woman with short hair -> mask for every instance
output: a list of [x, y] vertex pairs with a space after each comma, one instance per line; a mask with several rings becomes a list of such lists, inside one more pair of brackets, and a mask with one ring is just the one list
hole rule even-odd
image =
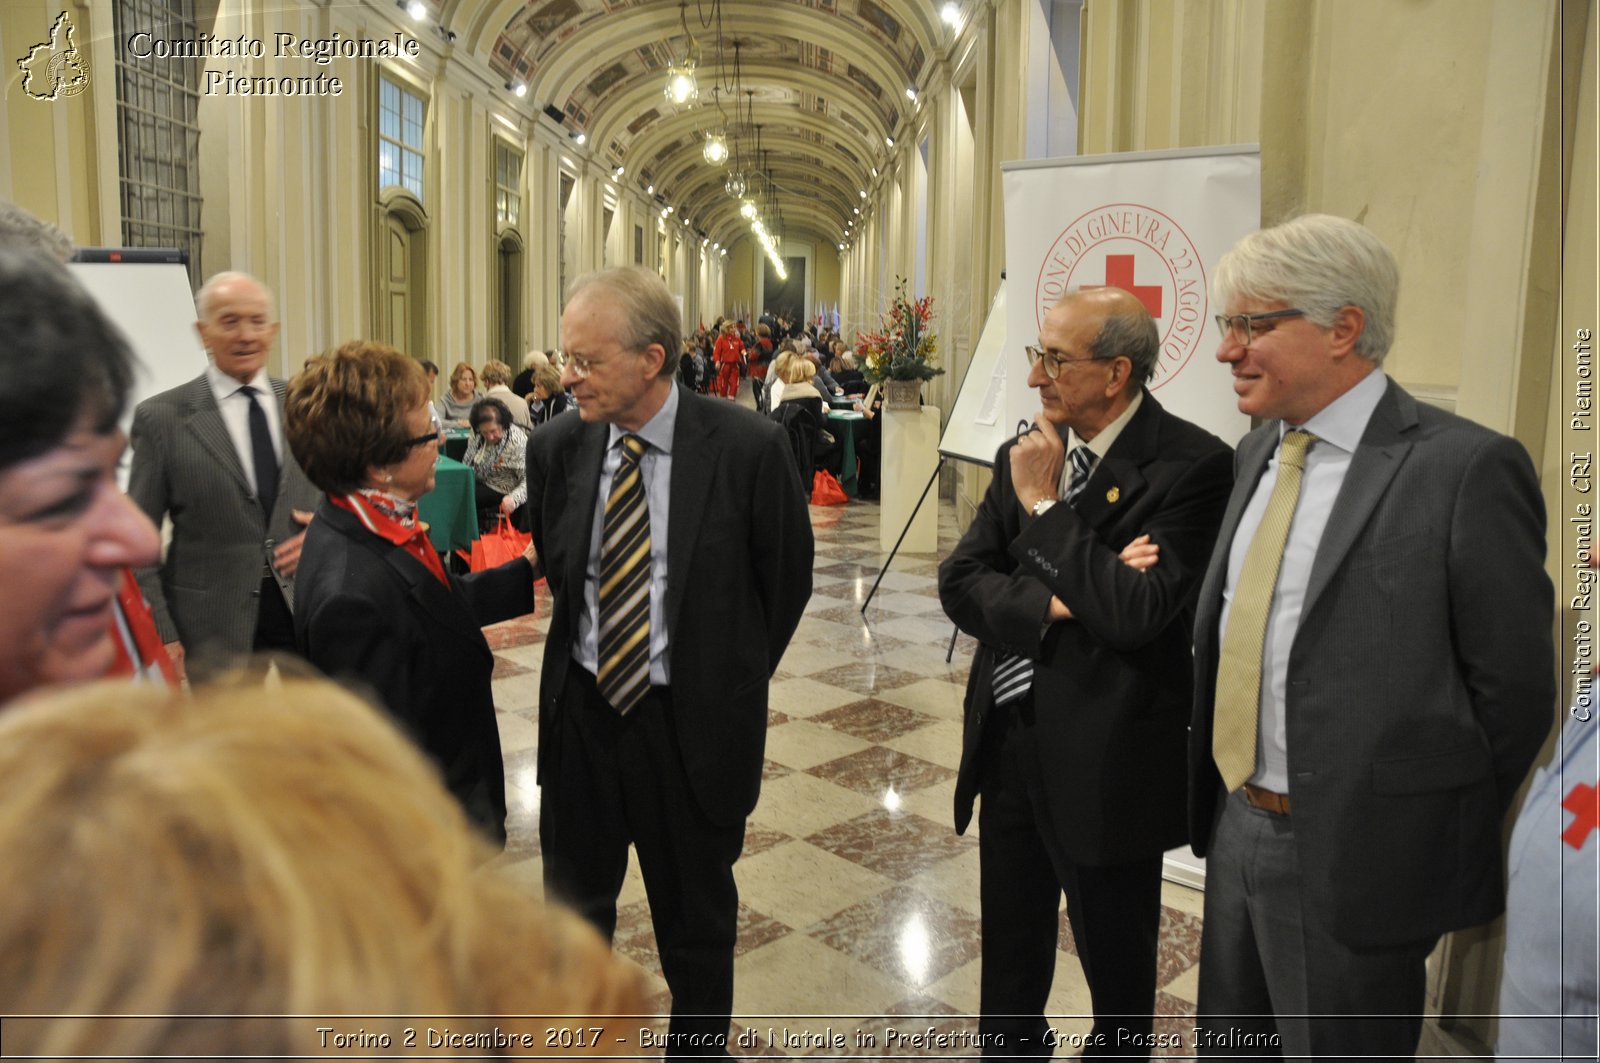
[[527, 433], [514, 422], [511, 412], [498, 397], [485, 397], [474, 404], [469, 417], [473, 433], [462, 462], [473, 469], [480, 528], [491, 527], [497, 513], [505, 513], [519, 529], [525, 530], [526, 462]]
[[505, 794], [503, 765], [490, 680], [495, 662], [480, 628], [530, 612], [533, 606], [534, 551], [498, 567], [459, 578], [447, 572], [416, 513], [418, 499], [432, 489], [441, 431], [427, 403], [426, 382], [415, 362], [387, 346], [358, 340], [310, 360], [288, 386], [285, 407], [287, 440], [309, 479], [327, 493], [307, 534], [297, 576], [295, 622], [297, 649], [330, 676], [357, 680], [370, 688], [437, 766], [466, 812], [494, 841], [505, 842]]
[[529, 405], [531, 419], [535, 427], [543, 424], [572, 407], [570, 399], [561, 386], [561, 373], [551, 365], [535, 371], [533, 391]]

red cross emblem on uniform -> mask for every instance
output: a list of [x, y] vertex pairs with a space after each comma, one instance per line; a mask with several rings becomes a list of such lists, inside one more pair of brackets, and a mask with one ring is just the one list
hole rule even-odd
[[1581, 849], [1592, 831], [1600, 827], [1600, 790], [1585, 783], [1578, 783], [1566, 796], [1562, 803], [1563, 808], [1573, 813], [1575, 818], [1562, 834], [1562, 840], [1574, 849]]

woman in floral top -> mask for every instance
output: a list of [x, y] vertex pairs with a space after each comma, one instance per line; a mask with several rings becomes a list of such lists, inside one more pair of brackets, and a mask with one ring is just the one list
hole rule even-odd
[[497, 398], [482, 398], [472, 406], [469, 417], [473, 434], [462, 461], [474, 470], [477, 505], [482, 526], [491, 526], [496, 513], [506, 513], [519, 530], [526, 530], [525, 502], [527, 490], [525, 472], [527, 433], [514, 423], [509, 408]]

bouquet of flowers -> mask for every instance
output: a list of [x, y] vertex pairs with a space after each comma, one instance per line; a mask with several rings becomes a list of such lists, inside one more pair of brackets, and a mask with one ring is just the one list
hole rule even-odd
[[941, 374], [945, 371], [932, 363], [937, 346], [936, 336], [927, 329], [933, 313], [931, 295], [914, 301], [907, 298], [905, 278], [897, 278], [894, 298], [883, 320], [881, 331], [860, 333], [856, 348], [864, 378], [873, 385], [887, 381], [923, 381]]

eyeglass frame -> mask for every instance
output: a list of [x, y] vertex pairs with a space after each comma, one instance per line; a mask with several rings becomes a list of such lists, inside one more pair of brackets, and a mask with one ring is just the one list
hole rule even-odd
[[1059, 379], [1062, 367], [1100, 361], [1112, 361], [1124, 355], [1096, 356], [1073, 358], [1058, 357], [1048, 350], [1035, 345], [1025, 345], [1024, 349], [1030, 369], [1042, 362], [1046, 376], [1051, 380]]
[[[1298, 308], [1287, 308], [1279, 310], [1256, 314], [1215, 314], [1214, 319], [1224, 339], [1231, 339], [1245, 349], [1249, 349], [1255, 336], [1254, 323], [1258, 321], [1278, 320], [1305, 316], [1308, 311]], [[1244, 338], [1240, 338], [1232, 323], [1243, 320]]]
[[425, 445], [430, 442], [443, 443], [444, 429], [436, 412], [430, 408], [430, 420], [434, 430], [430, 433], [414, 437], [405, 441], [405, 448], [408, 452], [412, 449]]
[[[587, 379], [591, 374], [596, 366], [607, 364], [613, 356], [608, 356], [597, 363], [592, 359], [569, 352], [565, 352], [565, 365], [573, 370], [574, 375], [581, 379]], [[642, 353], [649, 345], [637, 350], [623, 349], [623, 353]]]

